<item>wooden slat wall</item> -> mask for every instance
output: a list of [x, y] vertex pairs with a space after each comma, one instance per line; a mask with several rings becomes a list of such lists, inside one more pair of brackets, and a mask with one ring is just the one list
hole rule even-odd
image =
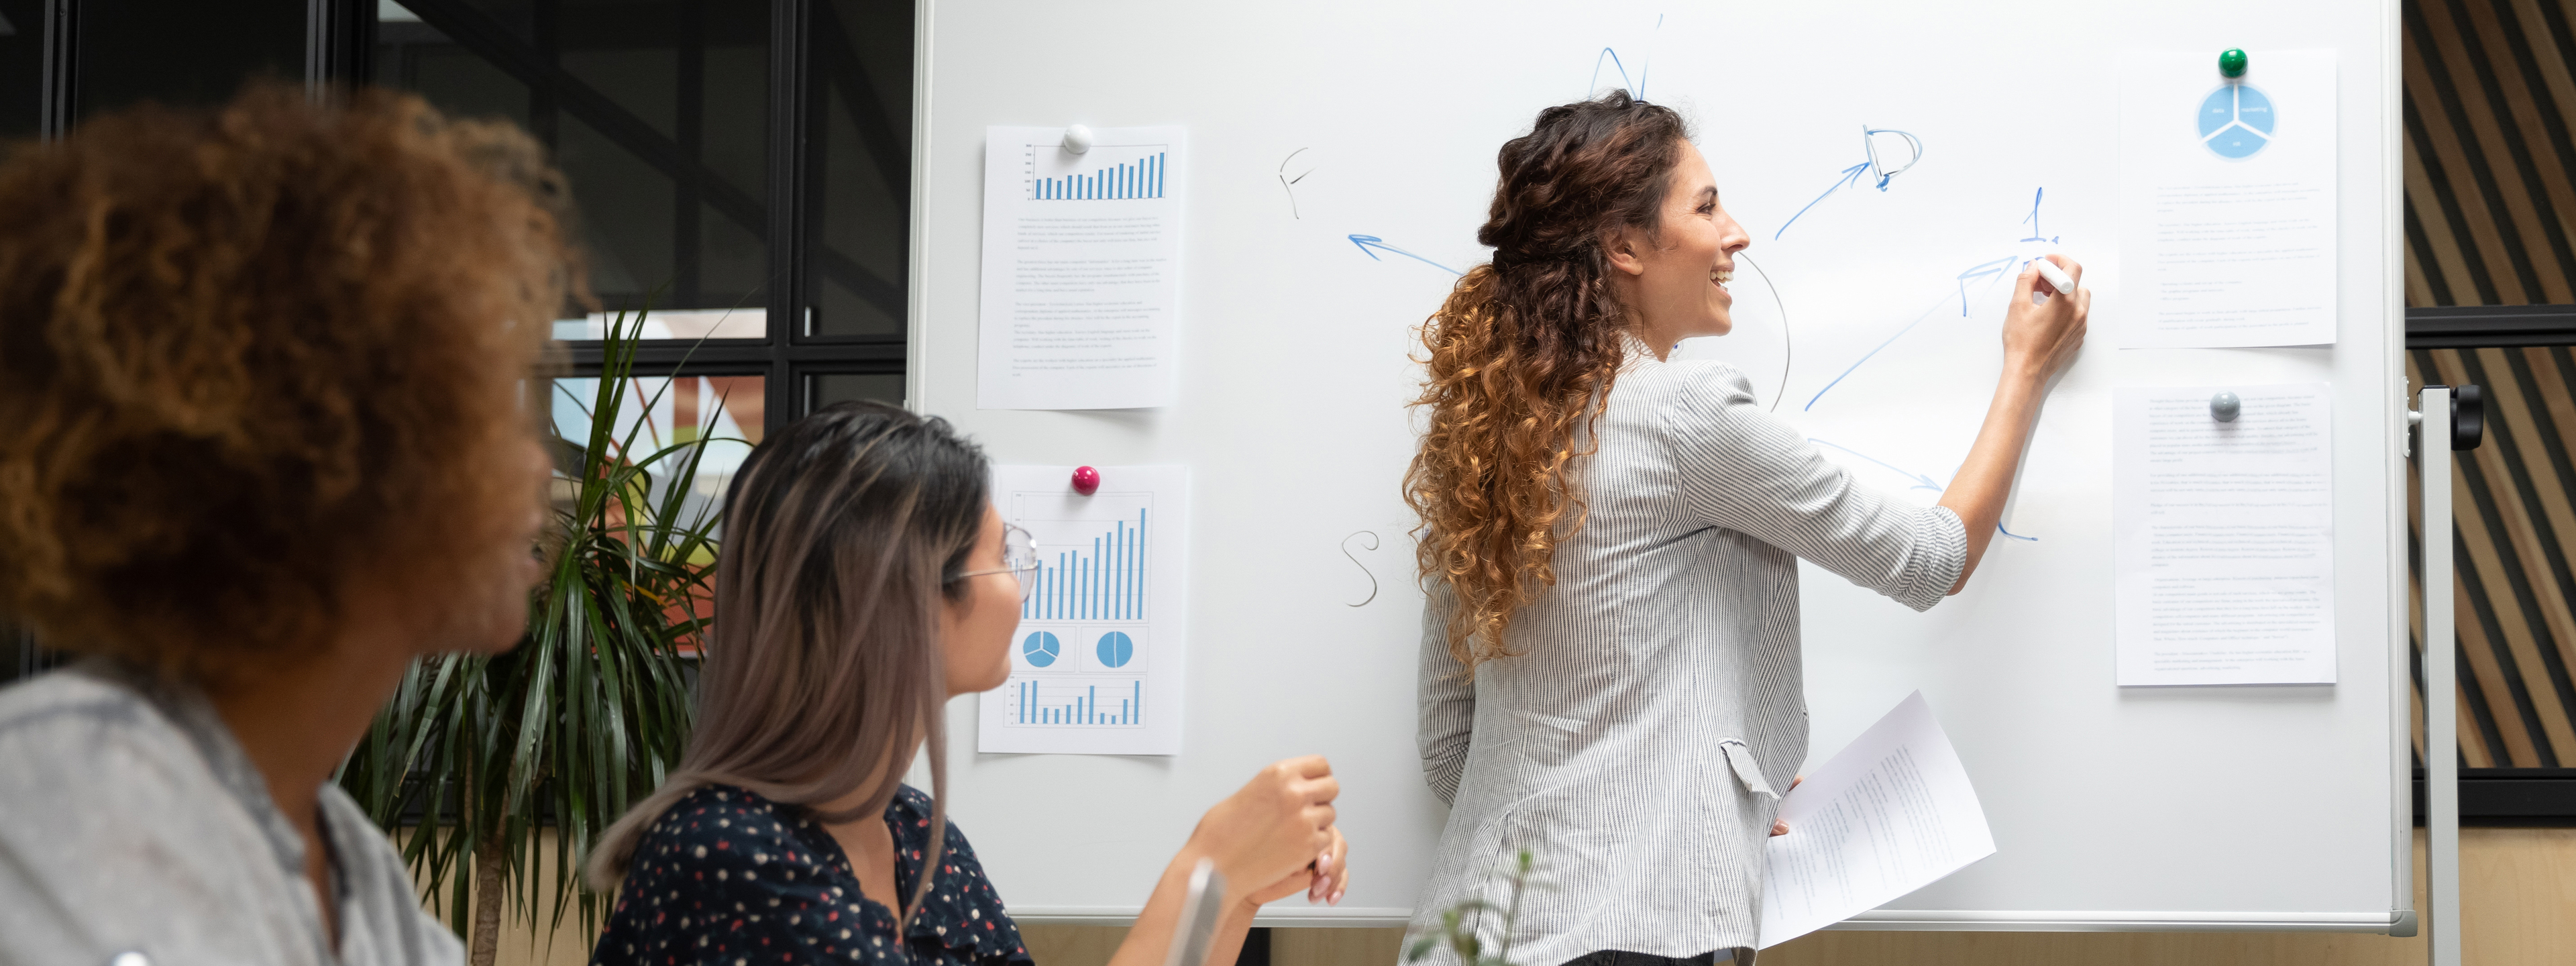
[[[2408, 306], [2576, 304], [2576, 27], [2576, 0], [2408, 0], [2403, 9], [2405, 235], [2405, 292]], [[2576, 767], [2576, 560], [2576, 466], [2571, 466], [2569, 439], [2576, 430], [2576, 359], [2565, 346], [2411, 351], [2408, 360], [2410, 383], [2479, 384], [2488, 391], [2488, 441], [2454, 465], [2460, 756], [2466, 767]], [[2417, 750], [2422, 753], [2420, 676], [2416, 712]], [[2413, 635], [2421, 652], [2420, 583]]]
[[2412, 0], [2404, 5], [2403, 100], [2407, 303], [2411, 306], [2576, 304], [2576, 123], [2576, 0]]
[[[2456, 625], [2460, 669], [2460, 753], [2466, 767], [2576, 767], [2576, 592], [2576, 460], [2571, 460], [2570, 431], [2576, 431], [2576, 357], [2566, 345], [2545, 347], [2410, 351], [2408, 361], [2410, 383], [2478, 384], [2487, 390], [2485, 443], [2453, 461]], [[2410, 546], [2421, 546], [2420, 511], [2410, 514]], [[2422, 617], [2418, 611], [2413, 634], [2420, 655]]]

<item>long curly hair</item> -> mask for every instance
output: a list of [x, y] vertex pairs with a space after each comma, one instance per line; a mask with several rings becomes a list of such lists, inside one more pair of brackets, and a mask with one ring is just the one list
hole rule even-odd
[[522, 390], [556, 316], [583, 293], [566, 189], [534, 140], [507, 125], [448, 120], [415, 96], [365, 89], [317, 106], [300, 87], [264, 81], [211, 111], [139, 106], [89, 120], [55, 144], [14, 144], [0, 170], [0, 426], [0, 610], [40, 630], [48, 646], [114, 657], [159, 674], [215, 683], [309, 655], [327, 643], [358, 574], [430, 588], [473, 586], [543, 498], [526, 467], [538, 428]]
[[1471, 269], [1421, 329], [1427, 375], [1414, 405], [1428, 412], [1427, 426], [1405, 479], [1405, 498], [1421, 519], [1418, 574], [1435, 594], [1445, 588], [1454, 598], [1448, 617], [1448, 649], [1470, 676], [1483, 661], [1512, 655], [1504, 636], [1514, 613], [1556, 580], [1550, 559], [1558, 542], [1582, 526], [1585, 502], [1569, 472], [1588, 419], [1602, 410], [1624, 357], [1622, 331], [1628, 318], [1610, 286], [1607, 240], [1623, 227], [1654, 235], [1689, 126], [1676, 111], [1617, 93], [1541, 111], [1530, 134], [1507, 141], [1498, 154], [1499, 183], [1478, 241], [1494, 249], [1490, 263]]

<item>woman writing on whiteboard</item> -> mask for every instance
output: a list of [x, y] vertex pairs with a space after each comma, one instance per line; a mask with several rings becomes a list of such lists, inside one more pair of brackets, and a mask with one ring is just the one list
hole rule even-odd
[[[842, 403], [800, 419], [754, 452], [732, 481], [715, 589], [716, 619], [697, 692], [698, 718], [677, 773], [606, 832], [591, 855], [590, 882], [617, 897], [592, 959], [601, 964], [837, 962], [1026, 966], [1033, 961], [963, 833], [946, 819], [944, 709], [951, 697], [998, 688], [1009, 676], [1008, 650], [1037, 559], [1027, 533], [1006, 525], [989, 501], [986, 457], [940, 420], [877, 403]], [[1335, 824], [1336, 781], [1321, 756], [1275, 762], [1205, 814], [1166, 869], [1110, 963], [1114, 966], [1160, 966], [1171, 941], [1195, 865], [1208, 858], [1227, 881], [1211, 961], [1231, 962], [1258, 905], [1304, 890], [1312, 900], [1338, 901], [1347, 884], [1346, 850]], [[933, 795], [902, 783], [905, 770], [926, 746]]]
[[1801, 558], [1921, 611], [1965, 586], [1996, 527], [2047, 382], [2077, 353], [2090, 294], [2058, 293], [2026, 268], [2002, 325], [2003, 374], [1971, 452], [1936, 506], [1921, 509], [1865, 488], [1756, 403], [1746, 375], [1719, 361], [1666, 361], [1680, 339], [1728, 333], [1734, 257], [1750, 240], [1720, 205], [1714, 179], [1678, 114], [1620, 93], [1541, 111], [1532, 132], [1502, 147], [1498, 188], [1478, 240], [1494, 249], [1491, 263], [1469, 271], [1426, 325], [1425, 435], [1406, 477], [1406, 497], [1424, 521], [1418, 564], [1430, 592], [1421, 650], [1419, 747], [1429, 785], [1453, 806], [1416, 912], [1416, 929], [1436, 927], [1440, 911], [1496, 888], [1492, 872], [1523, 848], [1537, 855], [1553, 885], [1524, 898], [1514, 948], [1523, 962], [1637, 965], [1662, 959], [1749, 962], [1756, 942], [1764, 838], [1806, 752], [1796, 560]]

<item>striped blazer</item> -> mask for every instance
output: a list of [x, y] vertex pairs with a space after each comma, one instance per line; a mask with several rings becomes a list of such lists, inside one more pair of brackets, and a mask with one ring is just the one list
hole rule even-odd
[[1512, 959], [1523, 966], [1550, 966], [1599, 949], [1681, 957], [1756, 945], [1765, 839], [1781, 792], [1806, 758], [1808, 730], [1801, 673], [1798, 557], [1921, 611], [1940, 601], [1966, 561], [1962, 523], [1946, 508], [1918, 508], [1860, 485], [1787, 424], [1760, 409], [1743, 373], [1715, 361], [1661, 362], [1633, 338], [1605, 410], [1589, 426], [1594, 452], [1574, 465], [1589, 516], [1553, 553], [1557, 581], [1513, 617], [1506, 639], [1517, 655], [1483, 664], [1470, 682], [1447, 650], [1448, 593], [1436, 587], [1425, 612], [1420, 654], [1418, 747], [1429, 786], [1452, 807], [1413, 917], [1415, 930], [1437, 926], [1440, 912], [1467, 898], [1503, 899], [1502, 871], [1520, 849], [1533, 851], [1545, 885], [1524, 897]]

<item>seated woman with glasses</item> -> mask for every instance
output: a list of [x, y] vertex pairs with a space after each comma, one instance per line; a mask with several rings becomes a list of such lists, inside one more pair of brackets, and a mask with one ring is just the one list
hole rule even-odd
[[[960, 830], [946, 822], [944, 707], [951, 697], [998, 688], [1009, 676], [1008, 648], [1038, 560], [1028, 534], [1006, 524], [989, 501], [987, 459], [941, 420], [874, 403], [841, 403], [801, 419], [757, 449], [732, 481], [715, 591], [716, 619], [700, 682], [698, 721], [679, 769], [663, 787], [608, 830], [590, 858], [592, 885], [616, 895], [613, 913], [593, 952], [594, 963], [897, 961], [950, 964], [1031, 963], [1029, 954]], [[1346, 887], [1345, 846], [1335, 825], [1336, 781], [1320, 756], [1278, 761], [1207, 812], [1164, 874], [1112, 962], [1121, 966], [1160, 964], [1173, 938], [1192, 870], [1207, 858], [1227, 882], [1226, 907], [1209, 961], [1231, 962], [1258, 905], [1305, 889], [1310, 899], [1338, 902]], [[901, 783], [905, 770], [926, 745], [933, 795]]]

